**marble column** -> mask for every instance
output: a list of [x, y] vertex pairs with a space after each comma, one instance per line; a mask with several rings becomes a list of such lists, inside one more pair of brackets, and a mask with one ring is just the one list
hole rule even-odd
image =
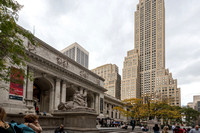
[[54, 105], [55, 95], [55, 88], [53, 86], [50, 90], [50, 97], [49, 101], [50, 99], [49, 106], [49, 111], [52, 113], [54, 109]]
[[66, 84], [63, 80], [62, 89], [62, 97], [61, 102], [65, 103], [66, 101]]
[[117, 118], [116, 114], [116, 110], [113, 110], [113, 117], [114, 119]]
[[118, 110], [117, 113], [117, 119], [120, 119], [119, 115], [120, 115]]
[[[27, 92], [26, 90], [27, 93], [25, 101], [26, 99], [26, 105], [30, 112], [31, 109], [33, 109], [33, 83], [34, 81], [29, 78], [28, 79]], [[28, 72], [29, 70], [29, 74], [32, 73], [33, 75], [33, 70], [32, 70], [29, 68]]]
[[111, 113], [112, 111], [110, 103], [108, 107], [109, 111], [109, 116], [111, 119]]
[[84, 89], [84, 93], [86, 105], [87, 108], [87, 91], [88, 90]]
[[95, 96], [95, 110], [98, 115], [99, 113], [99, 95], [97, 93]]
[[60, 105], [60, 88], [61, 82], [60, 84], [61, 80], [60, 79], [56, 79], [55, 92], [55, 104], [54, 109], [57, 110], [58, 108], [59, 103]]
[[93, 101], [91, 103], [91, 108], [95, 109], [95, 103], [94, 94], [92, 95], [92, 99]]

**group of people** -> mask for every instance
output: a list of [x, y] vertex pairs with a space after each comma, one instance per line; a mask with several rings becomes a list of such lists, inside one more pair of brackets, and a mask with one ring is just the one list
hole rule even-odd
[[107, 118], [103, 118], [101, 119], [97, 119], [97, 124], [100, 124], [102, 128], [103, 127], [118, 127], [122, 125], [122, 123], [118, 121], [112, 120], [114, 119]]
[[1, 106], [0, 109], [0, 133], [18, 133], [23, 132], [22, 129], [29, 131], [31, 133], [41, 133], [42, 131], [42, 129], [38, 121], [38, 116], [33, 114], [26, 115], [24, 118], [25, 123], [23, 124], [18, 124], [13, 121], [10, 123], [5, 122], [6, 117], [6, 113], [4, 109]]
[[[9, 123], [5, 122], [6, 116], [6, 110], [5, 112], [4, 108], [0, 107], [0, 133], [41, 133], [42, 131], [42, 127], [40, 125], [38, 120], [39, 118], [38, 116], [33, 114], [29, 114], [24, 117], [24, 122], [23, 124], [19, 124], [14, 121], [12, 121]], [[61, 124], [58, 128], [55, 129], [55, 133], [65, 133], [64, 128], [65, 127]]]
[[184, 128], [182, 130], [182, 127], [181, 129], [179, 125], [176, 126], [172, 126], [173, 133], [200, 133], [199, 125], [197, 125], [193, 128], [192, 129], [190, 128], [186, 128], [188, 129]]
[[[182, 129], [179, 125], [176, 126], [172, 125], [172, 132], [175, 133], [200, 133], [200, 130], [198, 125], [194, 126], [196, 127], [192, 129], [188, 128], [187, 129], [185, 128]], [[158, 125], [159, 124], [155, 124], [155, 126], [153, 128], [154, 133], [160, 133], [160, 129]], [[162, 133], [169, 133], [169, 127], [168, 126], [164, 126], [163, 131], [162, 129]]]

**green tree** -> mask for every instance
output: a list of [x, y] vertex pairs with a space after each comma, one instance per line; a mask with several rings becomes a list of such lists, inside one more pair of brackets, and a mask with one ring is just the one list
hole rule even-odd
[[186, 124], [190, 126], [196, 124], [194, 123], [197, 119], [198, 120], [200, 113], [200, 112], [197, 111], [189, 107], [183, 107], [181, 111], [185, 119]]
[[29, 40], [31, 44], [35, 45], [36, 44], [34, 38], [34, 36], [28, 31], [17, 25], [16, 23], [18, 19], [18, 13], [22, 7], [17, 1], [11, 0], [0, 0], [0, 80], [8, 81], [10, 80], [10, 76], [11, 68], [7, 65], [10, 64], [13, 66], [17, 66], [22, 67], [20, 66], [25, 66], [25, 61], [29, 61], [28, 60], [26, 53], [26, 49], [24, 45], [23, 44], [23, 39], [24, 37], [28, 39]]

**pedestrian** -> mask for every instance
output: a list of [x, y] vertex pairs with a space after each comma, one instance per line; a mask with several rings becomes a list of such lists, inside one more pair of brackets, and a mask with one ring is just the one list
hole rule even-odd
[[0, 108], [0, 133], [15, 133], [12, 128], [9, 124], [5, 122], [6, 114], [5, 110], [1, 107]]
[[142, 131], [147, 132], [148, 132], [149, 129], [148, 128], [146, 124], [143, 129], [142, 130]]
[[191, 129], [189, 128], [187, 128], [187, 133], [189, 133]]
[[159, 130], [158, 124], [155, 124], [154, 128], [153, 126], [154, 133], [160, 133]]
[[183, 128], [184, 133], [188, 133], [187, 132], [186, 128]]
[[194, 129], [191, 129], [189, 133], [200, 133], [199, 126], [197, 124]]
[[175, 125], [173, 123], [172, 128], [173, 133], [174, 133]]
[[109, 119], [107, 119], [107, 126], [110, 127], [111, 125], [111, 120]]
[[36, 114], [39, 115], [39, 107], [37, 105], [36, 107], [35, 111], [36, 109]]
[[169, 131], [167, 130], [169, 130], [168, 126], [164, 126], [162, 133], [168, 133]]
[[55, 129], [55, 133], [65, 133], [64, 128], [65, 127], [61, 124], [58, 128]]
[[178, 124], [174, 130], [174, 133], [184, 133], [184, 130], [180, 128], [180, 126]]
[[23, 124], [31, 128], [37, 133], [41, 133], [42, 131], [42, 129], [40, 125], [38, 120], [38, 116], [37, 116], [33, 114], [29, 114], [25, 116], [24, 119], [25, 123]]
[[132, 127], [132, 131], [134, 131], [135, 125], [135, 120], [133, 118], [130, 123]]

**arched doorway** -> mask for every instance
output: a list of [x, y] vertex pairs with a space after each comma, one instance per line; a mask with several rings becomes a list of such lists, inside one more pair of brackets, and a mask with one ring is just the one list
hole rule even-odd
[[48, 113], [49, 111], [50, 94], [50, 91], [52, 87], [51, 83], [46, 79], [44, 78], [35, 78], [34, 81], [33, 96], [34, 104], [35, 108], [37, 106], [39, 107], [39, 111], [41, 112], [45, 112]]

